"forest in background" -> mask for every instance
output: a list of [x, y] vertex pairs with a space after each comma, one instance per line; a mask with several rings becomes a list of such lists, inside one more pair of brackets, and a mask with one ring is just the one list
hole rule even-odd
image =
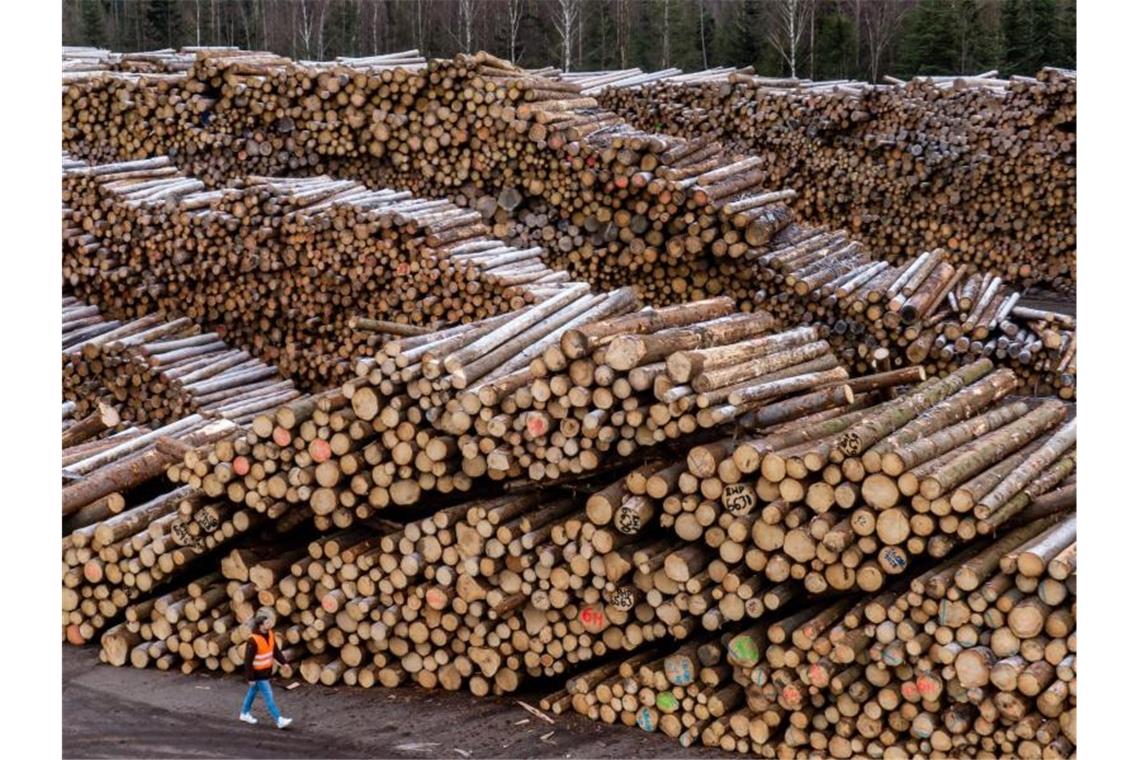
[[1076, 0], [63, 0], [63, 44], [104, 47], [123, 52], [198, 45], [229, 45], [271, 51], [297, 59], [326, 60], [338, 56], [361, 56], [417, 48], [428, 58], [484, 49], [528, 67], [556, 66], [568, 71], [638, 67], [647, 70], [675, 67], [689, 71], [718, 66], [754, 66], [758, 74], [827, 80], [845, 78], [878, 81], [882, 75], [964, 74], [996, 69], [1002, 74], [1033, 74], [1043, 66], [1076, 68]]

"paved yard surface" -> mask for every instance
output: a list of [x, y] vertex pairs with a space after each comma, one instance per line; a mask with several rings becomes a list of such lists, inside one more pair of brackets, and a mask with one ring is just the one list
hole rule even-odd
[[[253, 709], [261, 723], [251, 726], [236, 719], [247, 684], [239, 677], [116, 668], [99, 664], [96, 649], [63, 646], [63, 755], [67, 758], [358, 758], [465, 758], [499, 757], [530, 758], [729, 757], [720, 752], [703, 748], [685, 749], [669, 738], [619, 726], [605, 726], [577, 716], [558, 715], [553, 726], [529, 714], [509, 698], [477, 699], [466, 693], [439, 693], [408, 687], [393, 690], [301, 685], [289, 691], [276, 684], [275, 695], [283, 713], [296, 721], [285, 731], [273, 729], [260, 699]], [[519, 697], [536, 706], [539, 694], [524, 694]]]

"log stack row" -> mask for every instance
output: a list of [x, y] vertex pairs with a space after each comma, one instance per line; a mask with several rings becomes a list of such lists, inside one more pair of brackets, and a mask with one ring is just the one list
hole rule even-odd
[[[525, 677], [558, 674], [617, 650], [637, 653], [571, 679], [549, 706], [667, 733], [682, 740], [772, 756], [782, 748], [824, 750], [841, 757], [877, 749], [894, 753], [1032, 750], [1034, 742], [1063, 757], [1072, 750], [1058, 731], [1072, 731], [1075, 651], [1070, 582], [1045, 582], [1047, 569], [1066, 579], [1076, 568], [1071, 503], [1032, 512], [994, 543], [977, 541], [932, 568], [912, 567], [876, 596], [810, 597], [796, 584], [773, 584], [727, 554], [715, 559], [660, 538], [648, 519], [640, 528], [616, 515], [642, 494], [659, 494], [676, 469], [661, 463], [641, 468], [583, 501], [558, 490], [460, 502], [404, 526], [368, 521], [294, 549], [235, 553], [228, 568], [248, 567], [245, 576], [228, 575], [229, 609], [217, 579], [211, 600], [188, 605], [218, 607], [204, 622], [169, 613], [173, 630], [150, 616], [159, 633], [129, 639], [135, 666], [233, 668], [240, 662], [245, 620], [255, 603], [276, 608], [279, 629], [302, 678], [310, 683], [393, 686], [411, 680], [427, 688], [468, 689], [477, 694], [512, 692]], [[713, 638], [701, 630], [701, 603], [716, 610], [744, 609], [742, 617], [721, 616]], [[103, 640], [108, 660], [123, 662], [122, 628]], [[979, 659], [997, 674], [996, 681], [974, 684], [971, 666]], [[618, 485], [626, 491], [611, 519], [599, 518]], [[1005, 597], [987, 607], [983, 592]], [[619, 582], [612, 591], [599, 584], [607, 577]], [[192, 585], [175, 598], [197, 598]], [[670, 640], [692, 638], [680, 651]]]
[[[665, 626], [644, 624], [630, 615], [611, 623], [598, 605], [538, 609], [528, 599], [535, 580], [548, 574], [556, 561], [554, 537], [584, 514], [569, 494], [533, 492], [458, 503], [405, 525], [370, 520], [295, 548], [235, 550], [209, 578], [213, 586], [207, 620], [182, 616], [182, 609], [156, 610], [168, 602], [147, 601], [128, 611], [126, 624], [103, 635], [104, 659], [122, 666], [128, 658], [136, 666], [231, 669], [242, 660], [238, 645], [248, 633], [242, 627], [257, 605], [274, 607], [278, 615], [277, 628], [301, 677], [311, 683], [390, 687], [413, 681], [427, 688], [466, 689], [477, 695], [513, 692], [526, 676], [556, 675], [616, 648], [632, 649], [645, 641], [666, 636]], [[200, 580], [168, 595], [196, 607]]]
[[767, 249], [744, 254], [754, 263], [758, 289], [753, 299], [788, 324], [819, 324], [845, 363], [856, 373], [907, 365], [925, 366], [930, 374], [943, 374], [983, 356], [1015, 370], [1024, 381], [1024, 393], [1076, 397], [1076, 320], [1073, 314], [1032, 307], [1000, 276], [978, 273], [968, 274], [969, 267], [956, 263], [948, 249], [938, 248], [912, 258], [905, 257], [895, 266], [869, 256], [864, 246], [844, 233], [793, 224], [778, 233]]
[[[160, 82], [108, 72], [64, 88], [64, 148], [91, 160], [113, 161], [169, 154], [212, 189], [249, 175], [330, 175], [363, 181], [371, 187], [398, 187], [426, 197], [479, 198], [482, 212], [497, 206], [513, 212], [531, 199], [541, 203], [562, 228], [552, 263], [565, 264], [599, 288], [635, 284], [643, 300], [662, 303], [726, 294], [748, 298], [734, 263], [698, 255], [707, 245], [727, 248], [761, 244], [790, 220], [786, 192], [769, 192], [759, 180], [754, 158], [739, 162], [714, 143], [669, 138], [632, 128], [579, 93], [577, 86], [524, 71], [487, 54], [432, 61], [425, 66], [371, 67], [347, 62], [326, 66], [303, 65], [267, 53], [203, 52], [181, 82]], [[733, 203], [732, 222], [723, 222], [715, 211]]]
[[237, 433], [237, 426], [230, 420], [208, 420], [196, 414], [153, 429], [130, 427], [113, 432], [110, 423], [119, 421], [112, 408], [102, 407], [87, 418], [77, 422], [64, 431], [62, 512], [63, 518], [63, 637], [74, 644], [84, 643], [113, 621], [132, 600], [162, 584], [199, 556], [250, 527], [250, 517], [228, 504], [205, 500], [188, 489], [171, 486], [165, 477], [167, 467], [181, 459], [187, 449], [208, 445]]
[[745, 71], [721, 70], [682, 76], [670, 71], [647, 75], [639, 71], [567, 77], [632, 124], [690, 138], [709, 137], [721, 140], [733, 150], [758, 156], [765, 183], [774, 187], [788, 186], [798, 191], [793, 206], [806, 220], [846, 230], [895, 264], [922, 250], [944, 247], [954, 262], [1025, 285], [1037, 283], [1068, 291], [1075, 289], [1076, 131], [1076, 72], [1045, 68], [1035, 77], [995, 78], [993, 71], [978, 77], [920, 78], [907, 82], [887, 77], [888, 85], [763, 79]]
[[[793, 189], [770, 191], [769, 163], [762, 154], [739, 157], [707, 135], [688, 140], [637, 130], [581, 93], [597, 91], [597, 82], [559, 82], [519, 70], [485, 55], [434, 61], [424, 67], [302, 66], [276, 56], [204, 51], [179, 86], [155, 89], [112, 73], [66, 89], [66, 146], [84, 155], [144, 156], [168, 152], [211, 187], [223, 187], [248, 173], [306, 175], [325, 171], [375, 187], [402, 187], [427, 196], [447, 195], [496, 235], [520, 247], [544, 251], [545, 261], [603, 289], [632, 285], [642, 301], [665, 304], [728, 294], [745, 310], [768, 307], [769, 298], [792, 302], [771, 311], [791, 324], [823, 318], [829, 331], [847, 336], [844, 360], [858, 373], [911, 361], [939, 373], [984, 354], [1020, 368], [1037, 392], [1071, 395], [1075, 387], [1075, 341], [1066, 315], [999, 313], [1016, 294], [1003, 283], [1026, 279], [1020, 275], [973, 273], [976, 262], [963, 260], [957, 240], [931, 239], [945, 246], [897, 249], [888, 257], [901, 264], [874, 274], [911, 272], [912, 286], [927, 284], [905, 311], [864, 320], [862, 298], [877, 284], [861, 279], [887, 251], [873, 241], [871, 257], [842, 231], [788, 264], [792, 271], [749, 266], [751, 257], [782, 262], [789, 245], [816, 245], [826, 230], [790, 227]], [[162, 127], [140, 134], [140, 122], [115, 103], [138, 101], [141, 92], [173, 113]], [[910, 270], [915, 250], [942, 251], [939, 269]], [[862, 288], [858, 299], [833, 300], [831, 290], [855, 282]], [[947, 277], [957, 277], [949, 294], [931, 290]], [[927, 307], [919, 321], [915, 304]]]
[[[682, 537], [723, 543], [719, 521], [724, 512], [742, 512], [749, 529], [750, 565], [774, 584], [793, 578], [813, 593], [854, 589], [876, 592], [920, 556], [944, 557], [959, 546], [981, 537], [999, 535], [1012, 519], [1073, 504], [1075, 489], [1067, 485], [1076, 470], [1076, 411], [1058, 400], [1016, 399], [1017, 378], [1008, 368], [994, 371], [989, 360], [980, 360], [940, 379], [927, 380], [893, 400], [844, 413], [829, 413], [785, 431], [767, 432], [749, 439], [727, 439], [695, 448], [687, 456], [687, 475], [662, 502], [662, 510], [677, 515], [672, 524]], [[860, 379], [849, 382], [858, 391]]]
[[572, 710], [596, 720], [662, 732], [686, 746], [698, 744], [765, 757], [797, 757], [819, 752], [830, 757], [912, 757], [916, 755], [1070, 757], [1076, 749], [1075, 514], [1059, 513], [1015, 529], [997, 543], [966, 550], [875, 595], [831, 597], [767, 613], [744, 628], [607, 664], [567, 681], [566, 688], [542, 702], [555, 713]]
[[426, 492], [468, 491], [477, 479], [549, 481], [579, 477], [608, 466], [610, 451], [621, 458], [688, 435], [737, 423], [770, 425], [812, 411], [845, 406], [854, 400], [845, 372], [812, 327], [775, 333], [770, 314], [735, 312], [730, 299], [724, 298], [630, 313], [633, 297], [629, 289], [593, 296], [583, 285], [530, 307], [482, 321], [388, 342], [376, 355], [357, 362], [357, 378], [326, 394], [301, 400], [254, 419], [251, 431], [241, 441], [219, 443], [206, 462], [186, 462], [177, 475], [180, 481], [260, 510], [276, 500], [310, 504], [321, 528], [344, 527], [385, 507], [415, 505]]
[[628, 289], [601, 296], [591, 294], [581, 283], [539, 303], [495, 317], [387, 342], [379, 351], [356, 362], [356, 376], [341, 387], [282, 406], [273, 413], [256, 416], [247, 435], [232, 443], [220, 443], [205, 461], [186, 461], [176, 475], [180, 481], [259, 510], [281, 500], [310, 505], [320, 528], [344, 527], [381, 509], [414, 505], [429, 492], [467, 491], [488, 469], [485, 461], [465, 457], [458, 446], [461, 421], [468, 420], [457, 400], [457, 394], [507, 382], [558, 339], [561, 331], [630, 310], [634, 296]]
[[[588, 661], [628, 653], [568, 682], [548, 705], [716, 746], [766, 754], [823, 750], [832, 754], [1009, 751], [1008, 746], [1066, 756], [1071, 749], [1056, 731], [1072, 723], [1074, 679], [1045, 672], [1074, 653], [1070, 584], [1042, 580], [1052, 561], [1062, 578], [1074, 571], [1071, 425], [1053, 423], [1059, 402], [1002, 404], [1016, 384], [1013, 374], [982, 361], [944, 379], [922, 381], [918, 367], [846, 383], [854, 403], [832, 409], [776, 402], [755, 415], [767, 423], [762, 439], [719, 440], [694, 448], [682, 463], [658, 458], [610, 480], [488, 497], [448, 499], [431, 514], [402, 525], [359, 516], [353, 525], [303, 544], [279, 542], [238, 547], [207, 580], [175, 591], [159, 613], [145, 601], [103, 640], [104, 657], [118, 664], [232, 670], [240, 663], [245, 622], [259, 604], [277, 610], [279, 632], [302, 678], [310, 683], [391, 686], [406, 682], [482, 694], [513, 692], [525, 678], [570, 674]], [[848, 460], [874, 461], [859, 454], [832, 462], [830, 444], [849, 450], [938, 458], [933, 479], [947, 487], [978, 470], [992, 486], [959, 522], [975, 521], [978, 530], [948, 539], [945, 553], [899, 541], [898, 531], [920, 533], [931, 510], [906, 509], [914, 525], [900, 529], [899, 507], [882, 508], [884, 487], [864, 477], [851, 505], [823, 509], [818, 488], [801, 497], [791, 491], [798, 456], [817, 453], [842, 477], [855, 477]], [[853, 551], [861, 551], [866, 511], [882, 551], [855, 571], [856, 582], [812, 590], [812, 560], [780, 577], [768, 572], [815, 542], [816, 558], [855, 521], [861, 526]], [[1023, 688], [964, 686], [977, 660], [999, 672], [1031, 670]], [[769, 487], [748, 475], [732, 480], [738, 450], [768, 468], [779, 460], [794, 473]], [[312, 401], [313, 413], [359, 406], [340, 389]], [[767, 551], [770, 530], [788, 534], [803, 534]], [[297, 401], [279, 410], [286, 421], [307, 408]], [[1015, 467], [999, 457], [1010, 448], [1020, 451]], [[1002, 599], [983, 607], [982, 586]], [[938, 583], [950, 577], [960, 591]]]
[[304, 179], [249, 178], [224, 189], [206, 191], [200, 181], [186, 176], [165, 158], [64, 169], [64, 199], [72, 233], [65, 233], [64, 274], [67, 285], [108, 314], [126, 320], [152, 313], [178, 315], [212, 329], [225, 341], [279, 367], [286, 376], [307, 387], [325, 387], [351, 376], [351, 360], [394, 330], [406, 332], [410, 326], [479, 319], [547, 299], [572, 286], [568, 274], [547, 269], [537, 248], [517, 249], [488, 236], [478, 216], [446, 201], [417, 200], [405, 192], [369, 190], [357, 182], [319, 177]]
[[177, 50], [167, 49], [141, 52], [119, 53], [104, 49], [91, 47], [65, 46], [62, 52], [62, 66], [64, 74], [64, 82], [81, 81], [88, 76], [103, 72], [120, 72], [124, 74], [175, 74], [188, 71], [193, 64], [198, 51], [214, 51], [220, 53], [237, 49], [230, 47], [194, 47]]
[[277, 407], [299, 395], [291, 381], [282, 379], [276, 370], [245, 352], [231, 348], [215, 333], [204, 333], [186, 317], [168, 321], [152, 315], [128, 322], [104, 321], [94, 306], [81, 305], [70, 298], [64, 305], [63, 396], [74, 404], [74, 414], [81, 417], [91, 414], [104, 401], [122, 416], [138, 424], [160, 426], [196, 413], [232, 419], [239, 425], [246, 425], [255, 415]]
[[[154, 593], [208, 559], [211, 552], [263, 523], [283, 532], [310, 520], [308, 510], [289, 511], [285, 503], [262, 514], [171, 482], [175, 465], [202, 458], [217, 445], [234, 440], [254, 413], [298, 396], [289, 383], [261, 382], [252, 375], [279, 377], [276, 371], [242, 353], [235, 357], [212, 335], [201, 335], [184, 320], [167, 322], [152, 316], [125, 323], [104, 321], [96, 309], [72, 298], [63, 299], [65, 398], [63, 405], [62, 476], [63, 637], [72, 643], [83, 644], [120, 617], [127, 605]], [[203, 395], [207, 388], [172, 375], [192, 364], [191, 369], [212, 386], [216, 399]], [[190, 395], [184, 403], [173, 391]], [[182, 414], [171, 412], [182, 401]]]
[[750, 426], [754, 417], [773, 418], [806, 408], [821, 409], [849, 404], [853, 397], [843, 382], [848, 376], [813, 326], [781, 332], [768, 312], [735, 312], [731, 299], [719, 298], [634, 313], [568, 330], [523, 368], [499, 382], [466, 389], [457, 399], [461, 412], [448, 421], [461, 435], [458, 442], [466, 462], [485, 461], [488, 474], [495, 479], [523, 477], [538, 481], [595, 470], [612, 456], [627, 457], [636, 451], [734, 423]]

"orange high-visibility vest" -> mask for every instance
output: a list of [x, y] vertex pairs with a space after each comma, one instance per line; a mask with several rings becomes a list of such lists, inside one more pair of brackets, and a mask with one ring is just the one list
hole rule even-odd
[[256, 670], [267, 670], [271, 669], [274, 661], [275, 637], [271, 629], [266, 637], [258, 634], [252, 634], [252, 638], [256, 646], [256, 653], [253, 662], [253, 668]]

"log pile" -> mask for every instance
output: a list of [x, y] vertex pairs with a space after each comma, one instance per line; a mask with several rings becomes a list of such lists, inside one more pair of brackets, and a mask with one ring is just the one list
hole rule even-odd
[[[273, 607], [279, 615], [278, 630], [302, 678], [311, 683], [390, 687], [413, 681], [427, 688], [466, 689], [477, 695], [514, 692], [526, 676], [554, 675], [620, 647], [632, 649], [644, 641], [667, 634], [663, 626], [646, 626], [632, 618], [611, 625], [596, 606], [539, 609], [528, 601], [535, 579], [551, 572], [556, 545], [546, 537], [559, 537], [583, 512], [568, 495], [534, 492], [458, 503], [405, 525], [371, 521], [315, 539], [306, 547], [267, 556], [264, 551], [236, 550], [221, 565], [226, 584], [214, 573], [209, 617], [204, 624], [196, 618], [181, 619], [181, 608], [160, 612], [169, 626], [153, 613], [167, 601], [145, 602], [127, 613], [128, 623], [103, 635], [103, 657], [112, 664], [125, 665], [129, 650], [132, 665], [232, 670], [242, 659], [238, 645], [248, 633], [240, 625], [252, 615], [254, 603]], [[200, 607], [193, 584], [168, 596]]]
[[767, 312], [735, 313], [731, 299], [721, 298], [644, 311], [562, 332], [557, 344], [537, 354], [528, 366], [502, 378], [500, 383], [469, 387], [456, 399], [462, 412], [449, 422], [460, 433], [459, 446], [466, 459], [495, 479], [525, 477], [533, 481], [549, 480], [595, 470], [613, 455], [625, 458], [637, 451], [705, 430], [738, 423], [746, 429], [758, 418], [774, 418], [802, 409], [822, 409], [849, 404], [853, 397], [843, 382], [848, 376], [813, 326], [780, 332]]
[[[370, 67], [347, 62], [315, 68], [267, 53], [202, 52], [190, 71], [177, 83], [107, 73], [64, 87], [64, 148], [89, 160], [116, 161], [168, 154], [212, 189], [249, 175], [330, 175], [363, 181], [371, 187], [399, 187], [421, 196], [467, 198], [482, 212], [513, 211], [535, 201], [547, 218], [531, 237], [558, 245], [550, 260], [602, 289], [634, 284], [641, 299], [659, 304], [725, 294], [748, 298], [734, 262], [698, 255], [707, 245], [725, 249], [761, 244], [790, 220], [786, 191], [771, 192], [759, 181], [754, 158], [739, 162], [714, 143], [669, 138], [635, 129], [579, 94], [577, 86], [524, 71], [487, 54], [434, 60], [424, 66]], [[731, 199], [734, 222], [723, 222], [716, 212]]]
[[[984, 354], [1020, 369], [1033, 392], [1075, 393], [1075, 338], [1066, 315], [1001, 313], [1017, 294], [1005, 284], [1026, 280], [1018, 272], [996, 276], [972, 272], [977, 262], [962, 259], [959, 240], [930, 239], [943, 245], [891, 249], [872, 242], [869, 255], [845, 234], [790, 225], [794, 189], [773, 190], [765, 153], [740, 157], [708, 135], [686, 140], [635, 129], [582, 94], [598, 92], [597, 80], [562, 82], [527, 73], [484, 55], [374, 70], [348, 63], [313, 68], [270, 55], [203, 52], [179, 84], [166, 89], [108, 74], [65, 88], [65, 146], [82, 155], [121, 158], [168, 153], [212, 189], [250, 175], [313, 175], [324, 171], [374, 187], [401, 187], [425, 196], [448, 196], [494, 235], [522, 248], [541, 250], [545, 261], [603, 289], [631, 285], [641, 301], [665, 305], [727, 294], [744, 310], [767, 309], [790, 325], [822, 320], [843, 360], [858, 374], [913, 362], [939, 373]], [[860, 302], [876, 284], [861, 279], [884, 255], [900, 265], [876, 273], [912, 271], [913, 287], [927, 283], [903, 312], [864, 319], [880, 309]], [[119, 100], [163, 103], [164, 125], [140, 134], [144, 119], [115, 105]], [[829, 246], [784, 263], [788, 247], [830, 234]], [[908, 270], [915, 250], [942, 251], [939, 270]], [[831, 290], [856, 281], [862, 289], [857, 298], [834, 299]], [[945, 295], [931, 290], [945, 277], [958, 278]], [[428, 110], [406, 114], [407, 104], [419, 102]], [[756, 256], [780, 266], [750, 266]], [[349, 345], [344, 335], [326, 345]], [[915, 304], [928, 308], [919, 321]], [[93, 245], [80, 233], [79, 246]]]
[[609, 451], [621, 457], [692, 434], [738, 424], [746, 428], [852, 403], [846, 373], [812, 327], [774, 333], [772, 317], [764, 313], [738, 313], [726, 298], [631, 313], [632, 292], [627, 289], [597, 297], [581, 286], [518, 312], [388, 343], [376, 355], [357, 362], [357, 378], [330, 392], [293, 403], [254, 419], [251, 431], [240, 442], [219, 444], [207, 463], [186, 463], [177, 474], [179, 481], [260, 510], [280, 499], [310, 505], [321, 528], [345, 527], [386, 507], [416, 504], [426, 492], [468, 491], [477, 478], [551, 481], [582, 476], [603, 467]]
[[[150, 611], [152, 632], [125, 639], [130, 623], [103, 638], [107, 660], [143, 666], [234, 669], [253, 604], [273, 605], [279, 616], [278, 630], [302, 679], [314, 684], [389, 687], [412, 681], [427, 688], [466, 689], [477, 695], [513, 692], [525, 678], [563, 673], [616, 650], [635, 654], [574, 677], [547, 704], [554, 713], [572, 709], [594, 718], [662, 731], [683, 741], [772, 756], [786, 747], [823, 750], [842, 758], [875, 743], [908, 753], [976, 749], [1006, 752], [1026, 741], [1048, 745], [1062, 757], [1072, 752], [1057, 730], [1072, 731], [1074, 644], [1070, 587], [1041, 579], [1048, 570], [1063, 578], [1076, 569], [1071, 504], [1043, 512], [990, 545], [978, 542], [920, 574], [914, 568], [876, 596], [808, 597], [790, 584], [757, 583], [737, 558], [714, 558], [659, 539], [648, 522], [639, 532], [618, 518], [601, 519], [601, 503], [612, 499], [615, 485], [626, 489], [626, 500], [658, 490], [673, 474], [660, 464], [640, 469], [582, 501], [556, 489], [461, 502], [403, 526], [369, 521], [278, 554], [235, 551], [212, 591], [207, 619], [180, 619], [181, 608], [163, 616], [175, 623], [169, 629]], [[995, 650], [1006, 652], [1015, 679], [966, 684], [971, 663], [981, 658], [997, 672]], [[745, 609], [742, 618], [723, 617], [713, 637], [701, 631], [699, 602], [711, 609]], [[200, 598], [191, 585], [173, 598]], [[730, 586], [743, 605], [726, 603]], [[601, 585], [607, 577], [620, 583], [612, 590]], [[679, 650], [671, 639], [692, 639]], [[152, 607], [127, 616], [142, 619]]]
[[976, 77], [918, 78], [907, 83], [887, 77], [888, 85], [763, 79], [746, 71], [718, 70], [677, 77], [675, 70], [646, 75], [639, 71], [565, 77], [633, 124], [690, 138], [706, 137], [721, 140], [733, 150], [758, 156], [764, 181], [772, 187], [791, 187], [797, 191], [793, 205], [806, 221], [849, 230], [886, 260], [897, 264], [916, 251], [946, 248], [952, 262], [1024, 285], [1038, 283], [1071, 292], [1075, 288], [1076, 130], [1076, 73], [1046, 68], [1035, 77], [995, 78], [993, 72]]
[[[243, 353], [231, 352], [212, 335], [202, 335], [184, 319], [168, 322], [152, 316], [125, 323], [104, 321], [95, 308], [69, 297], [63, 302], [65, 395], [62, 433], [63, 637], [72, 644], [84, 643], [117, 618], [130, 603], [148, 596], [201, 563], [212, 551], [263, 524], [283, 532], [309, 520], [308, 510], [296, 510], [287, 517], [288, 504], [281, 504], [263, 514], [170, 482], [176, 465], [202, 458], [217, 445], [234, 440], [255, 413], [297, 397], [290, 383], [257, 378], [278, 376], [276, 371]], [[193, 374], [175, 374], [188, 368]]]
[[63, 518], [63, 637], [73, 644], [82, 644], [117, 617], [131, 601], [151, 591], [217, 545], [250, 528], [254, 523], [245, 511], [168, 484], [166, 468], [181, 459], [187, 449], [204, 446], [235, 434], [238, 427], [230, 420], [208, 420], [196, 414], [152, 430], [133, 426], [112, 433], [117, 414], [105, 407], [64, 431], [62, 512]]
[[[747, 439], [727, 439], [690, 450], [686, 475], [662, 501], [662, 510], [675, 516], [672, 527], [685, 539], [723, 542], [719, 521], [723, 514], [743, 513], [749, 528], [750, 566], [775, 584], [793, 579], [813, 593], [854, 589], [875, 593], [923, 554], [939, 558], [980, 536], [999, 535], [1011, 519], [1069, 504], [1073, 489], [1056, 493], [1075, 474], [1076, 413], [1060, 400], [1014, 400], [1017, 379], [1009, 369], [995, 370], [989, 360], [980, 360], [940, 379], [927, 380], [890, 401]], [[859, 391], [861, 380], [852, 380], [849, 386]], [[745, 509], [734, 506], [743, 493]]]
[[186, 462], [176, 477], [183, 482], [260, 510], [279, 500], [310, 505], [319, 528], [348, 527], [354, 520], [369, 518], [376, 510], [417, 504], [429, 492], [467, 491], [487, 470], [486, 461], [465, 457], [458, 444], [462, 425], [471, 423], [456, 399], [460, 390], [477, 395], [481, 387], [494, 387], [526, 370], [532, 360], [557, 343], [562, 331], [630, 310], [633, 298], [628, 289], [597, 297], [580, 284], [538, 304], [492, 318], [388, 342], [375, 353], [356, 362], [357, 377], [328, 392], [282, 406], [273, 413], [258, 416], [243, 439], [219, 444], [206, 462]]
[[82, 417], [92, 413], [103, 401], [133, 423], [160, 426], [196, 413], [230, 419], [243, 426], [258, 414], [277, 407], [299, 395], [290, 381], [281, 379], [276, 370], [243, 351], [230, 348], [216, 333], [203, 333], [185, 317], [168, 322], [152, 315], [125, 323], [103, 321], [96, 308], [68, 299], [64, 305], [63, 398], [74, 403], [74, 415]]
[[1013, 288], [999, 276], [968, 272], [968, 267], [954, 264], [950, 252], [941, 248], [900, 260], [897, 267], [869, 256], [863, 245], [843, 233], [792, 224], [776, 235], [768, 249], [744, 254], [755, 266], [758, 289], [753, 299], [788, 324], [819, 324], [842, 360], [858, 375], [872, 370], [909, 365], [925, 366], [930, 375], [942, 374], [982, 357], [1014, 369], [1024, 381], [1024, 392], [1070, 399], [1076, 397], [1076, 318], [1069, 314], [1030, 307], [1022, 301], [1023, 292]]
[[598, 107], [588, 88], [516, 68], [485, 54], [423, 63], [410, 54], [321, 64], [254, 52], [201, 50], [184, 73], [125, 72], [87, 52], [94, 68], [65, 82], [65, 146], [103, 166], [64, 157], [65, 284], [120, 321], [106, 330], [80, 302], [65, 300], [65, 349], [146, 346], [197, 351], [203, 328], [318, 392], [256, 410], [244, 431], [201, 415], [131, 428], [111, 406], [64, 403], [64, 638], [78, 644], [102, 633], [102, 658], [115, 665], [236, 671], [255, 608], [273, 606], [285, 652], [308, 683], [465, 689], [477, 695], [514, 693], [526, 678], [571, 677], [546, 706], [761, 756], [989, 754], [1066, 757], [1075, 751], [1075, 411], [1067, 403], [1015, 395], [1074, 386], [1056, 378], [1076, 372], [1073, 318], [1024, 306], [1002, 277], [977, 275], [938, 248], [895, 266], [865, 256], [860, 242], [792, 222], [788, 191], [768, 192], [764, 159], [734, 156], [708, 136], [690, 140], [639, 131]]
[[[444, 499], [431, 513], [400, 524], [358, 515], [354, 523], [305, 543], [274, 541], [238, 546], [204, 579], [127, 611], [127, 620], [103, 637], [104, 658], [116, 664], [233, 671], [241, 662], [244, 623], [259, 604], [276, 609], [278, 631], [302, 679], [313, 684], [388, 687], [403, 683], [483, 694], [514, 692], [525, 679], [570, 674], [600, 658], [602, 666], [573, 676], [547, 707], [668, 733], [682, 741], [774, 756], [813, 749], [833, 754], [1033, 751], [1070, 755], [1075, 689], [1071, 574], [1075, 571], [1073, 427], [1060, 403], [1009, 400], [1017, 378], [983, 360], [944, 379], [924, 380], [918, 367], [845, 382], [853, 403], [820, 410], [802, 396], [755, 412], [763, 437], [715, 440], [692, 449], [685, 460], [654, 459], [623, 474], [563, 487]], [[376, 391], [358, 398], [343, 391], [379, 386], [350, 386], [281, 408], [270, 424], [331, 426], [333, 414], [374, 408]], [[890, 490], [875, 475], [898, 470], [894, 460], [938, 464], [917, 483], [933, 504], [888, 505]], [[818, 467], [810, 454], [826, 461], [820, 483], [847, 478], [828, 496], [796, 471]], [[756, 460], [763, 477], [779, 462], [790, 475], [767, 482], [754, 476]], [[868, 553], [845, 586], [843, 569], [857, 551]], [[790, 564], [807, 546], [815, 553], [797, 572]], [[922, 548], [913, 542], [937, 518], [935, 533]], [[234, 471], [253, 468], [237, 453], [226, 462]], [[951, 535], [950, 517], [976, 530]], [[975, 685], [978, 666], [999, 675]], [[832, 556], [840, 574], [812, 564]], [[963, 509], [956, 497], [969, 491], [977, 502]], [[234, 453], [253, 439], [240, 437], [229, 444]], [[857, 480], [855, 460], [874, 473]], [[293, 445], [294, 458], [317, 449]], [[846, 535], [852, 545], [830, 549]]]
[[121, 326], [119, 322], [106, 320], [100, 313], [97, 306], [86, 304], [71, 296], [64, 296], [61, 303], [62, 314], [61, 333], [62, 342], [61, 349], [65, 354], [75, 346], [109, 332]]
[[249, 178], [221, 190], [205, 191], [200, 181], [183, 175], [165, 158], [64, 169], [65, 216], [73, 225], [65, 232], [64, 273], [66, 284], [107, 313], [125, 321], [148, 313], [178, 315], [212, 329], [228, 343], [280, 368], [281, 372], [305, 387], [326, 387], [351, 375], [351, 360], [401, 326], [475, 320], [547, 299], [573, 286], [566, 273], [549, 270], [540, 260], [540, 249], [516, 249], [488, 236], [477, 215], [443, 201], [416, 200], [406, 192], [369, 190], [357, 182], [318, 177], [307, 179]]
[[119, 72], [123, 74], [174, 74], [189, 71], [199, 51], [211, 51], [219, 54], [237, 49], [232, 47], [191, 47], [178, 50], [168, 49], [141, 52], [119, 53], [104, 49], [89, 47], [65, 47], [62, 52], [63, 83], [81, 81], [95, 73], [106, 72]]
[[1058, 515], [1027, 524], [981, 550], [967, 550], [874, 596], [832, 598], [767, 614], [744, 629], [604, 665], [567, 681], [566, 688], [542, 703], [556, 713], [571, 709], [593, 719], [663, 732], [686, 746], [697, 744], [772, 758], [820, 753], [833, 757], [907, 757], [945, 753], [952, 756], [1070, 757], [1076, 749], [1075, 515]]

